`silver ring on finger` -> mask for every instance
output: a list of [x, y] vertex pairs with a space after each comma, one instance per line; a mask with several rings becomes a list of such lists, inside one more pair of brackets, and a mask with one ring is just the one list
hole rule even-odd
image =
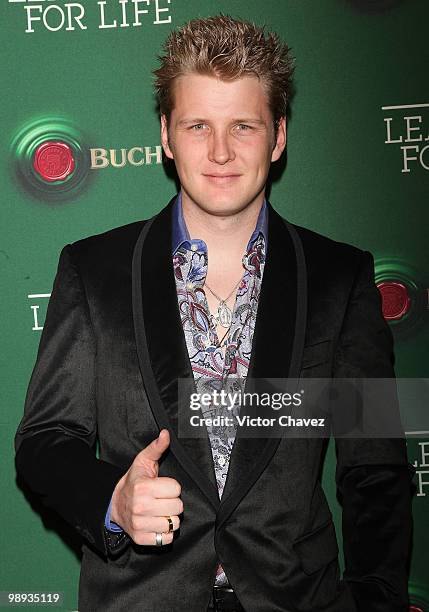
[[163, 545], [162, 538], [162, 533], [157, 532], [156, 535], [156, 546], [161, 546]]

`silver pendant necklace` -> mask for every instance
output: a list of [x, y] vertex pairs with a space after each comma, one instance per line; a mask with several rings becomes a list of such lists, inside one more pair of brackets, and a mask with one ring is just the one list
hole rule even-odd
[[206, 282], [204, 283], [207, 288], [212, 294], [219, 302], [217, 310], [217, 315], [212, 315], [216, 322], [220, 325], [225, 328], [229, 328], [232, 322], [232, 310], [228, 307], [227, 302], [233, 294], [235, 290], [238, 286], [241, 281], [242, 277], [241, 276], [239, 280], [235, 285], [229, 295], [224, 299], [220, 298], [208, 285]]

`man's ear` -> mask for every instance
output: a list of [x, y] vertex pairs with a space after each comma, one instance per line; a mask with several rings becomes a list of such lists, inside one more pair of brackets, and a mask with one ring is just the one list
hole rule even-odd
[[168, 133], [168, 123], [166, 115], [162, 113], [161, 118], [161, 143], [166, 157], [170, 159], [174, 159], [173, 153], [170, 147]]
[[286, 139], [287, 135], [286, 126], [286, 117], [281, 117], [279, 121], [277, 130], [276, 139], [271, 158], [271, 162], [277, 161], [280, 157], [286, 146]]

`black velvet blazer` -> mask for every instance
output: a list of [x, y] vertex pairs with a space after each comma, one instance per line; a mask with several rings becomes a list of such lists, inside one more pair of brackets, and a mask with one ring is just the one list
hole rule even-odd
[[[219, 500], [208, 438], [184, 439], [177, 435], [177, 378], [193, 377], [179, 315], [171, 257], [171, 203], [150, 221], [135, 222], [63, 247], [37, 357], [26, 398], [25, 414], [16, 434], [17, 471], [32, 489], [83, 536], [83, 554], [79, 593], [79, 612], [143, 611], [154, 612], [205, 612], [219, 561], [247, 612], [405, 612], [407, 608], [407, 565], [411, 527], [411, 469], [404, 439], [357, 440], [337, 439], [336, 483], [343, 508], [343, 535], [346, 569], [343, 577], [339, 576], [337, 535], [319, 477], [326, 439], [242, 438], [238, 429], [223, 497]], [[268, 247], [248, 377], [393, 377], [392, 335], [382, 315], [371, 254], [286, 222], [269, 204]], [[158, 435], [160, 428], [169, 428], [172, 443], [160, 462], [160, 475], [173, 477], [181, 483], [184, 508], [181, 525], [171, 545], [160, 547], [136, 546], [127, 536], [113, 553], [105, 537], [104, 516], [116, 483], [128, 469], [136, 454]], [[98, 437], [99, 457], [93, 450]]]

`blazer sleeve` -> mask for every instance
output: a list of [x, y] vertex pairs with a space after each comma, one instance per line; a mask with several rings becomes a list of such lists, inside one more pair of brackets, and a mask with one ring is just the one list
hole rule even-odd
[[105, 515], [115, 486], [126, 470], [97, 458], [95, 448], [97, 430], [95, 385], [96, 379], [96, 344], [83, 285], [73, 258], [73, 245], [66, 245], [61, 252], [56, 275], [36, 360], [26, 395], [24, 414], [15, 436], [16, 468], [19, 475], [46, 506], [53, 509], [104, 555], [114, 551], [119, 552], [126, 547], [128, 536], [107, 534], [104, 525]]
[[[407, 459], [405, 437], [354, 439], [336, 436], [337, 463], [336, 474], [337, 491], [342, 507], [342, 529], [345, 565], [344, 579], [350, 587], [359, 612], [408, 612], [408, 571], [412, 526], [412, 480], [415, 470]], [[394, 378], [393, 340], [391, 331], [382, 314], [381, 297], [374, 281], [374, 261], [370, 252], [362, 252], [361, 259], [346, 311], [336, 351], [334, 365], [334, 378]], [[389, 407], [392, 422], [398, 423], [403, 434], [396, 391]]]

